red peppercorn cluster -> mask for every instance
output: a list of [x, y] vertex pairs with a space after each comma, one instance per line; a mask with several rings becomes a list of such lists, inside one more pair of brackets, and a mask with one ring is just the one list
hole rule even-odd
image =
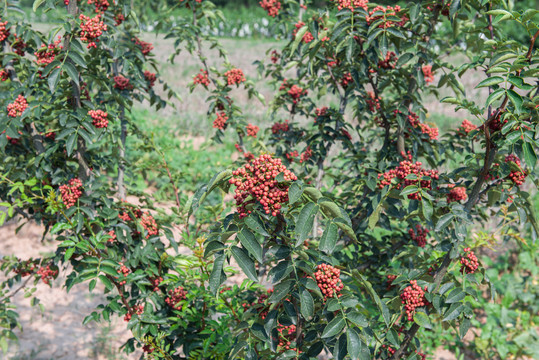
[[321, 108], [317, 108], [315, 111], [315, 113], [317, 117], [321, 117], [326, 116], [328, 111], [328, 107], [323, 107]]
[[276, 64], [278, 61], [280, 57], [280, 55], [278, 51], [277, 50], [273, 50], [271, 53], [271, 62], [274, 64]]
[[130, 309], [128, 309], [128, 313], [124, 316], [124, 321], [128, 322], [129, 321], [131, 320], [132, 316], [132, 315], [136, 314], [137, 315], [142, 315], [144, 311], [144, 306], [142, 305], [137, 305]]
[[7, 39], [10, 34], [10, 32], [8, 28], [6, 28], [8, 21], [4, 21], [6, 22], [0, 22], [0, 42], [1, 42]]
[[458, 133], [465, 135], [469, 134], [470, 132], [476, 129], [478, 127], [469, 121], [470, 120], [464, 119], [461, 124], [461, 125], [458, 130]]
[[454, 202], [465, 201], [467, 198], [466, 190], [465, 187], [453, 187], [447, 196], [447, 202], [449, 203]]
[[314, 275], [318, 286], [324, 296], [324, 300], [328, 300], [326, 298], [339, 297], [343, 295], [339, 292], [345, 287], [340, 279], [340, 270], [330, 265], [326, 264], [321, 264], [317, 266], [317, 270]]
[[281, 351], [286, 351], [288, 350], [297, 351], [297, 349], [291, 347], [291, 343], [296, 341], [296, 326], [292, 325], [286, 326], [279, 324], [277, 328], [279, 338], [279, 342], [278, 349]]
[[288, 95], [292, 98], [294, 103], [297, 103], [301, 96], [307, 95], [308, 91], [294, 84], [295, 85], [292, 85], [288, 91]]
[[389, 356], [392, 356], [395, 352], [396, 350], [394, 349], [390, 346], [384, 344], [383, 346], [382, 344], [382, 348], [386, 350]]
[[107, 25], [101, 20], [101, 16], [97, 15], [93, 18], [80, 14], [79, 18], [81, 22], [80, 25], [81, 31], [80, 35], [80, 39], [85, 42], [88, 42], [87, 48], [96, 47], [96, 42], [99, 42], [99, 37], [104, 33], [102, 32], [107, 31]]
[[[130, 272], [129, 268], [127, 268], [121, 261], [119, 264], [120, 266], [120, 270], [119, 268], [118, 273], [123, 275], [124, 277], [124, 278], [128, 276]], [[122, 286], [126, 284], [126, 282], [127, 281], [123, 280], [119, 282], [119, 285]]]
[[121, 90], [131, 90], [133, 87], [132, 83], [131, 85], [129, 79], [121, 75], [117, 75], [119, 76], [115, 76], [113, 79], [115, 83], [114, 88]]
[[35, 264], [33, 260], [30, 260], [22, 261], [18, 259], [19, 261], [16, 268], [12, 270], [14, 272], [22, 277], [25, 277], [30, 275], [34, 272], [36, 264]]
[[266, 317], [269, 311], [269, 305], [266, 304], [266, 301], [269, 297], [273, 291], [273, 289], [269, 289], [268, 288], [267, 293], [263, 293], [259, 294], [255, 302], [248, 304], [250, 303], [243, 303], [242, 306], [245, 312], [251, 308], [255, 308], [258, 311], [260, 318], [264, 320]]
[[0, 71], [0, 80], [3, 81], [7, 81], [9, 78], [9, 74], [7, 70], [3, 69], [1, 70]]
[[307, 161], [313, 156], [313, 152], [309, 145], [301, 155], [300, 159], [300, 163], [306, 162]]
[[503, 128], [504, 124], [508, 122], [508, 121], [506, 118], [502, 123], [501, 118], [501, 113], [498, 113], [495, 118], [491, 121], [489, 123], [489, 129], [493, 132], [501, 130]]
[[82, 196], [82, 191], [81, 189], [83, 185], [81, 180], [77, 178], [69, 180], [68, 184], [61, 185], [59, 188], [60, 193], [64, 204], [68, 209], [76, 204], [77, 200]]
[[125, 16], [121, 13], [116, 13], [118, 14], [115, 14], [114, 18], [116, 26], [120, 26], [125, 20]]
[[461, 257], [460, 261], [461, 265], [461, 270], [460, 268], [461, 273], [472, 274], [477, 270], [479, 265], [478, 260], [473, 251], [472, 252], [470, 248], [464, 248], [465, 255]]
[[279, 89], [279, 91], [287, 91], [288, 95], [292, 98], [293, 103], [295, 104], [299, 101], [302, 96], [306, 96], [308, 93], [308, 91], [296, 85], [291, 85], [287, 83], [287, 79], [284, 79]]
[[40, 267], [37, 272], [37, 273], [41, 278], [41, 279], [45, 284], [49, 285], [50, 281], [51, 280], [58, 275], [58, 270], [51, 270], [49, 265], [48, 265], [44, 267]]
[[[280, 212], [283, 203], [288, 202], [288, 184], [278, 183], [276, 179], [277, 175], [283, 173], [285, 181], [294, 181], [298, 178], [283, 165], [281, 159], [276, 159], [268, 154], [263, 154], [242, 167], [234, 171], [229, 183], [236, 186], [234, 197], [236, 201], [237, 208], [240, 218], [244, 218], [252, 212], [246, 209], [246, 205], [257, 202], [262, 205], [266, 214], [271, 214], [276, 217]], [[250, 201], [246, 201], [248, 197], [252, 197]]]
[[357, 8], [361, 8], [367, 11], [368, 7], [368, 0], [334, 0], [337, 4], [338, 10], [347, 9], [353, 10]]
[[200, 73], [195, 76], [194, 75], [193, 84], [201, 84], [205, 86], [206, 87], [210, 85], [210, 81], [208, 77], [208, 72], [202, 69], [200, 69]]
[[432, 12], [434, 12], [435, 11], [437, 7], [441, 8], [441, 14], [445, 16], [449, 16], [450, 12], [450, 8], [451, 0], [446, 1], [448, 2], [438, 0], [427, 6], [427, 9]]
[[380, 101], [376, 96], [374, 92], [369, 91], [368, 93], [367, 91], [368, 98], [367, 96], [366, 102], [369, 109], [369, 111], [373, 112], [373, 113], [381, 108]]
[[109, 230], [111, 231], [107, 232], [107, 236], [108, 234], [110, 237], [107, 241], [107, 242], [112, 244], [113, 243], [117, 240], [117, 235], [116, 235], [114, 230]]
[[151, 72], [147, 70], [145, 70], [144, 73], [144, 77], [146, 81], [149, 85], [149, 88], [151, 88], [155, 85], [156, 79], [156, 74]]
[[151, 354], [154, 352], [154, 349], [152, 345], [150, 344], [145, 344], [147, 345], [143, 345], [142, 349], [144, 353]]
[[101, 110], [91, 110], [87, 113], [92, 119], [92, 124], [97, 128], [107, 128], [108, 124], [108, 119], [107, 121], [108, 113], [105, 112]]
[[[397, 16], [397, 12], [401, 11], [399, 4], [394, 7], [390, 6], [385, 7], [381, 6], [377, 6], [372, 9], [369, 14], [366, 18], [368, 24], [372, 23], [380, 19], [383, 19], [383, 23], [378, 26], [380, 28], [388, 28], [397, 25], [403, 27], [408, 20], [408, 16], [402, 14], [400, 22], [395, 22], [391, 20], [386, 20], [387, 17], [392, 16]], [[375, 13], [379, 11], [383, 11], [385, 15], [377, 15], [373, 16], [374, 12]]]
[[[414, 163], [409, 160], [404, 160], [399, 163], [399, 166], [384, 173], [378, 175], [378, 179], [380, 180], [379, 187], [381, 189], [391, 184], [392, 179], [396, 178], [399, 182], [396, 186], [397, 190], [408, 186], [417, 184], [419, 181], [421, 188], [432, 189], [432, 180], [439, 180], [439, 175], [437, 170], [426, 170], [421, 167], [423, 163], [419, 162]], [[418, 193], [408, 195], [408, 199], [420, 200], [422, 196]], [[418, 179], [406, 179], [406, 177], [411, 174], [415, 174]], [[430, 177], [431, 180], [420, 180], [421, 177]], [[411, 160], [411, 155], [409, 157]]]
[[153, 278], [150, 278], [149, 280], [151, 283], [153, 287], [153, 291], [155, 292], [159, 291], [159, 286], [163, 280], [163, 278], [161, 277], [157, 277]]
[[393, 282], [397, 277], [397, 275], [393, 275], [389, 274], [391, 275], [387, 275], [387, 283], [386, 290], [389, 291], [394, 287]]
[[213, 124], [213, 128], [215, 128], [223, 130], [225, 129], [227, 125], [226, 122], [228, 119], [228, 117], [225, 112], [219, 112], [221, 113], [217, 113], [217, 117], [214, 121]]
[[266, 11], [267, 11], [268, 15], [272, 17], [276, 17], [278, 14], [281, 7], [281, 4], [279, 0], [261, 0], [259, 3], [262, 8]]
[[351, 141], [352, 140], [352, 136], [351, 135], [348, 131], [343, 128], [341, 130], [342, 135], [343, 135]]
[[[511, 171], [511, 172], [508, 176], [508, 177], [516, 186], [520, 186], [524, 183], [527, 176], [527, 173], [522, 170], [518, 170], [520, 171]], [[506, 156], [505, 161], [507, 163], [513, 162], [515, 164], [520, 168], [521, 168], [521, 162], [519, 158], [515, 155], [514, 154], [510, 154]]]
[[[305, 26], [305, 24], [303, 21], [299, 21], [299, 22], [295, 24], [295, 27], [292, 34], [293, 38], [297, 37], [296, 36], [296, 35], [301, 28]], [[314, 40], [314, 38], [311, 32], [307, 31], [302, 38], [303, 42], [308, 43]]]
[[345, 89], [353, 82], [353, 77], [352, 79], [351, 73], [347, 73], [345, 74], [344, 74], [340, 81], [341, 86]]
[[132, 39], [136, 45], [140, 46], [141, 51], [144, 56], [147, 56], [154, 48], [152, 44], [148, 42], [143, 41], [136, 37]]
[[295, 150], [290, 152], [289, 152], [285, 154], [286, 158], [291, 162], [294, 162], [294, 159], [300, 156], [297, 150]]
[[110, 5], [108, 0], [88, 0], [88, 4], [91, 5], [91, 4], [95, 4], [95, 9], [96, 13], [101, 13], [106, 11]]
[[434, 76], [432, 72], [432, 66], [430, 65], [424, 65], [422, 66], [422, 70], [424, 77], [425, 83], [428, 84], [432, 82], [434, 82]]
[[[429, 136], [430, 140], [437, 140], [439, 135], [439, 129], [435, 127], [431, 127], [427, 124], [421, 123], [419, 119], [419, 117], [415, 112], [411, 111], [407, 118], [412, 127], [417, 128], [419, 128], [423, 134], [427, 134]], [[394, 111], [395, 114], [400, 113], [399, 109]]]
[[416, 354], [420, 357], [420, 360], [426, 360], [426, 354], [420, 352], [416, 350], [415, 349]]
[[140, 222], [142, 226], [147, 232], [146, 238], [148, 238], [152, 236], [158, 235], [158, 226], [154, 218], [147, 212], [145, 212], [140, 218]]
[[415, 229], [412, 229], [414, 228], [408, 230], [409, 235], [413, 241], [415, 241], [418, 246], [422, 248], [424, 248], [426, 244], [426, 239], [429, 232], [429, 230], [423, 227], [419, 224], [416, 224]]
[[258, 131], [259, 131], [259, 127], [255, 125], [249, 124], [248, 124], [246, 128], [247, 134], [249, 136], [255, 137], [256, 139], [257, 135]]
[[61, 51], [63, 47], [60, 43], [61, 43], [61, 38], [59, 37], [54, 43], [47, 46], [44, 43], [39, 51], [33, 52], [36, 57], [36, 63], [40, 66], [44, 67], [51, 63], [55, 58], [56, 55]]
[[183, 287], [180, 286], [173, 290], [169, 290], [168, 295], [169, 295], [165, 300], [166, 303], [172, 308], [179, 311], [182, 309], [182, 306], [178, 303], [186, 299], [187, 292], [185, 291]]
[[285, 122], [277, 122], [273, 124], [271, 129], [273, 134], [276, 135], [280, 133], [278, 132], [288, 132], [289, 130], [289, 124], [288, 120], [283, 121]]
[[7, 108], [8, 116], [12, 117], [16, 117], [21, 116], [23, 112], [27, 109], [28, 105], [27, 100], [20, 93], [13, 103], [7, 105]]
[[395, 53], [396, 52], [391, 51], [389, 52], [387, 52], [387, 53], [384, 60], [379, 60], [377, 65], [381, 68], [386, 69], [394, 69], [396, 65], [396, 63], [398, 59]]
[[15, 40], [12, 42], [11, 47], [12, 47], [14, 52], [20, 56], [24, 56], [25, 54], [25, 50], [27, 46], [27, 42], [26, 44], [22, 39], [23, 38], [18, 37], [17, 34], [14, 34]]
[[411, 321], [413, 320], [413, 316], [415, 313], [415, 309], [419, 307], [426, 306], [427, 302], [424, 296], [427, 286], [423, 289], [417, 285], [417, 280], [413, 280], [409, 282], [411, 285], [406, 287], [400, 295], [402, 302], [405, 306], [406, 315], [408, 320]]
[[227, 82], [229, 86], [239, 84], [246, 81], [246, 79], [242, 70], [240, 69], [232, 69], [226, 72], [225, 72], [224, 76], [227, 78]]

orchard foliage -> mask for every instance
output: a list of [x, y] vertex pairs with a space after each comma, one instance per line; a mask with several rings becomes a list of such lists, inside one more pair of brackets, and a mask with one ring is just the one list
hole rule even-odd
[[[85, 321], [122, 316], [133, 336], [124, 346], [126, 353], [141, 348], [145, 357], [170, 359], [201, 358], [222, 359], [315, 358], [324, 352], [336, 359], [424, 359], [420, 334], [440, 323], [463, 338], [473, 322], [475, 303], [492, 277], [474, 253], [494, 240], [491, 221], [495, 220], [497, 241], [535, 242], [538, 228], [529, 190], [537, 181], [538, 120], [537, 53], [535, 42], [539, 34], [537, 10], [515, 11], [503, 0], [422, 1], [405, 5], [378, 5], [365, 0], [327, 0], [327, 9], [311, 8], [308, 1], [261, 1], [286, 43], [257, 63], [261, 75], [276, 86], [275, 96], [267, 107], [274, 123], [259, 127], [245, 117], [233, 98], [239, 91], [265, 102], [250, 79], [255, 76], [231, 64], [218, 40], [201, 29], [216, 26], [223, 15], [209, 0], [179, 0], [172, 6], [117, 0], [73, 1], [35, 0], [34, 11], [64, 11], [64, 23], [44, 33], [21, 20], [13, 3], [3, 9], [0, 31], [2, 46], [0, 142], [3, 158], [0, 177], [1, 221], [15, 216], [42, 224], [58, 243], [52, 257], [36, 259], [2, 258], [2, 268], [9, 277], [0, 291], [3, 351], [18, 322], [9, 300], [19, 281], [50, 282], [61, 270], [67, 273], [66, 289], [83, 282], [103, 290], [108, 298]], [[176, 96], [159, 77], [152, 45], [139, 39], [138, 23], [147, 5], [164, 14], [155, 29], [175, 41], [171, 61], [183, 50], [198, 58], [202, 69], [193, 75], [192, 90], [207, 92], [208, 119], [216, 129], [215, 142], [232, 135], [241, 156], [236, 167], [219, 173], [184, 203], [161, 150], [163, 172], [176, 192], [172, 209], [165, 211], [141, 193], [136, 205], [125, 201], [130, 179], [138, 169], [125, 161], [126, 138], [146, 138], [129, 116], [134, 102], [146, 101], [158, 110], [168, 102], [156, 93]], [[463, 121], [444, 134], [430, 122], [425, 99], [428, 95], [452, 106]], [[234, 204], [222, 203], [211, 219], [198, 218], [200, 226], [192, 225], [207, 197], [234, 192]], [[475, 103], [459, 79], [474, 72], [483, 75], [476, 88], [488, 88], [487, 100]], [[176, 6], [188, 7], [193, 15], [172, 25], [165, 15]], [[205, 50], [208, 46], [217, 50], [223, 64], [210, 67]], [[506, 25], [527, 33], [525, 43], [507, 36]], [[245, 281], [237, 286], [226, 280], [240, 270]], [[191, 248], [190, 256], [178, 254], [178, 245]], [[490, 236], [475, 236], [484, 229]]]

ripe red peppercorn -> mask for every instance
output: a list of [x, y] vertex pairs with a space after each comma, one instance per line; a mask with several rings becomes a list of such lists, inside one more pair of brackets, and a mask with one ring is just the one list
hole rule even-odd
[[[277, 182], [276, 177], [282, 172], [286, 181], [294, 181], [298, 178], [283, 165], [281, 159], [274, 159], [270, 154], [264, 154], [246, 164], [245, 166], [234, 171], [229, 183], [236, 186], [234, 197], [236, 201], [237, 208], [240, 218], [246, 217], [251, 212], [246, 209], [246, 205], [257, 202], [261, 204], [266, 214], [278, 215], [283, 204], [288, 202], [288, 185], [286, 184]], [[250, 197], [253, 199], [246, 201]]]
[[466, 248], [464, 249], [465, 255], [461, 257], [460, 261], [461, 265], [461, 270], [460, 268], [461, 273], [472, 274], [476, 271], [479, 265], [479, 264], [478, 260], [473, 251], [472, 252], [470, 248]]
[[82, 196], [82, 181], [77, 178], [69, 180], [68, 184], [61, 185], [59, 188], [60, 193], [64, 204], [68, 209], [76, 204], [77, 200]]
[[105, 112], [101, 110], [90, 110], [88, 113], [93, 120], [92, 123], [96, 128], [107, 128], [108, 124], [108, 119], [107, 121], [108, 113]]
[[326, 264], [321, 264], [317, 266], [317, 270], [314, 275], [315, 276], [315, 280], [323, 295], [325, 301], [327, 298], [338, 297], [342, 296], [341, 291], [344, 287], [343, 283], [340, 279], [340, 270], [330, 265]]
[[21, 116], [23, 112], [27, 109], [28, 105], [28, 103], [26, 99], [22, 95], [18, 95], [18, 96], [13, 103], [7, 105], [7, 108], [8, 116], [12, 117], [16, 117]]
[[400, 295], [402, 302], [404, 305], [407, 318], [409, 321], [413, 321], [413, 316], [415, 313], [415, 309], [419, 307], [426, 306], [427, 302], [424, 296], [426, 288], [424, 289], [417, 285], [417, 281], [415, 280], [410, 281], [410, 286], [406, 287]]

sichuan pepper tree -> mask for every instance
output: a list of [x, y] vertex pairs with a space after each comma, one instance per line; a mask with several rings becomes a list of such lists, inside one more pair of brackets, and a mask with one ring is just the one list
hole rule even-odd
[[[425, 358], [417, 332], [439, 322], [457, 329], [461, 338], [468, 330], [473, 313], [469, 301], [489, 279], [474, 253], [483, 243], [474, 241], [471, 233], [499, 214], [501, 235], [520, 230], [535, 237], [538, 229], [525, 185], [536, 181], [537, 89], [529, 79], [537, 76], [535, 11], [513, 12], [501, 1], [420, 2], [409, 7], [381, 6], [364, 1], [329, 1], [327, 10], [311, 9], [308, 2], [262, 1], [262, 6], [289, 42], [258, 63], [261, 71], [278, 89], [269, 109], [274, 122], [261, 128], [243, 116], [231, 90], [237, 88], [261, 99], [247, 73], [230, 63], [218, 41], [206, 32], [222, 15], [210, 1], [184, 0], [175, 5], [190, 8], [192, 16], [171, 25], [165, 17], [155, 27], [175, 40], [176, 54], [185, 49], [200, 60], [201, 71], [193, 75], [193, 86], [208, 91], [208, 119], [216, 129], [217, 142], [231, 131], [243, 156], [235, 168], [223, 171], [198, 190], [188, 202], [183, 204], [163, 155], [163, 165], [175, 191], [173, 215], [163, 213], [142, 196], [143, 207], [124, 202], [126, 174], [137, 170], [125, 162], [126, 135], [145, 137], [128, 118], [133, 101], [146, 99], [160, 107], [165, 104], [151, 89], [158, 78], [148, 70], [153, 46], [137, 38], [137, 4], [100, 2], [35, 3], [35, 9], [68, 6], [60, 42], [56, 37], [61, 29], [42, 35], [23, 22], [3, 23], [1, 39], [4, 45], [2, 78], [6, 81], [0, 143], [6, 158], [2, 166], [2, 200], [10, 217], [16, 214], [43, 223], [59, 243], [54, 257], [43, 259], [4, 259], [2, 268], [16, 275], [3, 284], [5, 289], [28, 275], [49, 283], [61, 268], [69, 272], [67, 288], [87, 280], [91, 291], [100, 281], [109, 300], [85, 320], [108, 320], [113, 313], [123, 316], [134, 336], [124, 347], [129, 352], [140, 346], [148, 358], [314, 358], [323, 352], [337, 358]], [[205, 199], [218, 189], [235, 193], [233, 208], [205, 229], [195, 229], [187, 222]], [[468, 117], [444, 135], [429, 122], [424, 100], [428, 94], [452, 105]], [[470, 101], [459, 78], [472, 71], [486, 74], [476, 87], [489, 89], [485, 102]], [[169, 226], [185, 221], [192, 256], [170, 255], [166, 250], [177, 245]], [[507, 40], [505, 21], [529, 33], [526, 44]], [[17, 320], [7, 309], [11, 293], [3, 290], [2, 321], [12, 328]], [[222, 285], [236, 267], [248, 278], [241, 286]], [[209, 66], [206, 46], [217, 49], [224, 62], [220, 67]], [[470, 59], [457, 67], [448, 57], [464, 53]], [[158, 11], [174, 10], [157, 3]], [[269, 288], [254, 283], [271, 283]]]

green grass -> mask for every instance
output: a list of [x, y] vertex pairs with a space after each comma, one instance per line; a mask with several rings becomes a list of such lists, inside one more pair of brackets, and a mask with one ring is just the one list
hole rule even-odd
[[[157, 148], [164, 153], [165, 159], [174, 178], [176, 185], [181, 191], [182, 200], [186, 200], [189, 194], [194, 192], [201, 185], [208, 182], [215, 173], [228, 167], [232, 164], [233, 155], [236, 151], [233, 141], [229, 141], [222, 144], [213, 143], [210, 138], [186, 135], [173, 119], [161, 119], [155, 122], [155, 115], [147, 110], [138, 110], [133, 112], [132, 119], [143, 133], [152, 138]], [[173, 191], [167, 173], [163, 166], [163, 158], [155, 152], [148, 152], [144, 151], [149, 144], [139, 140], [128, 140], [127, 147], [127, 156], [130, 162], [141, 170], [135, 181], [137, 191], [144, 191], [150, 186], [157, 200], [164, 201], [173, 199]]]

